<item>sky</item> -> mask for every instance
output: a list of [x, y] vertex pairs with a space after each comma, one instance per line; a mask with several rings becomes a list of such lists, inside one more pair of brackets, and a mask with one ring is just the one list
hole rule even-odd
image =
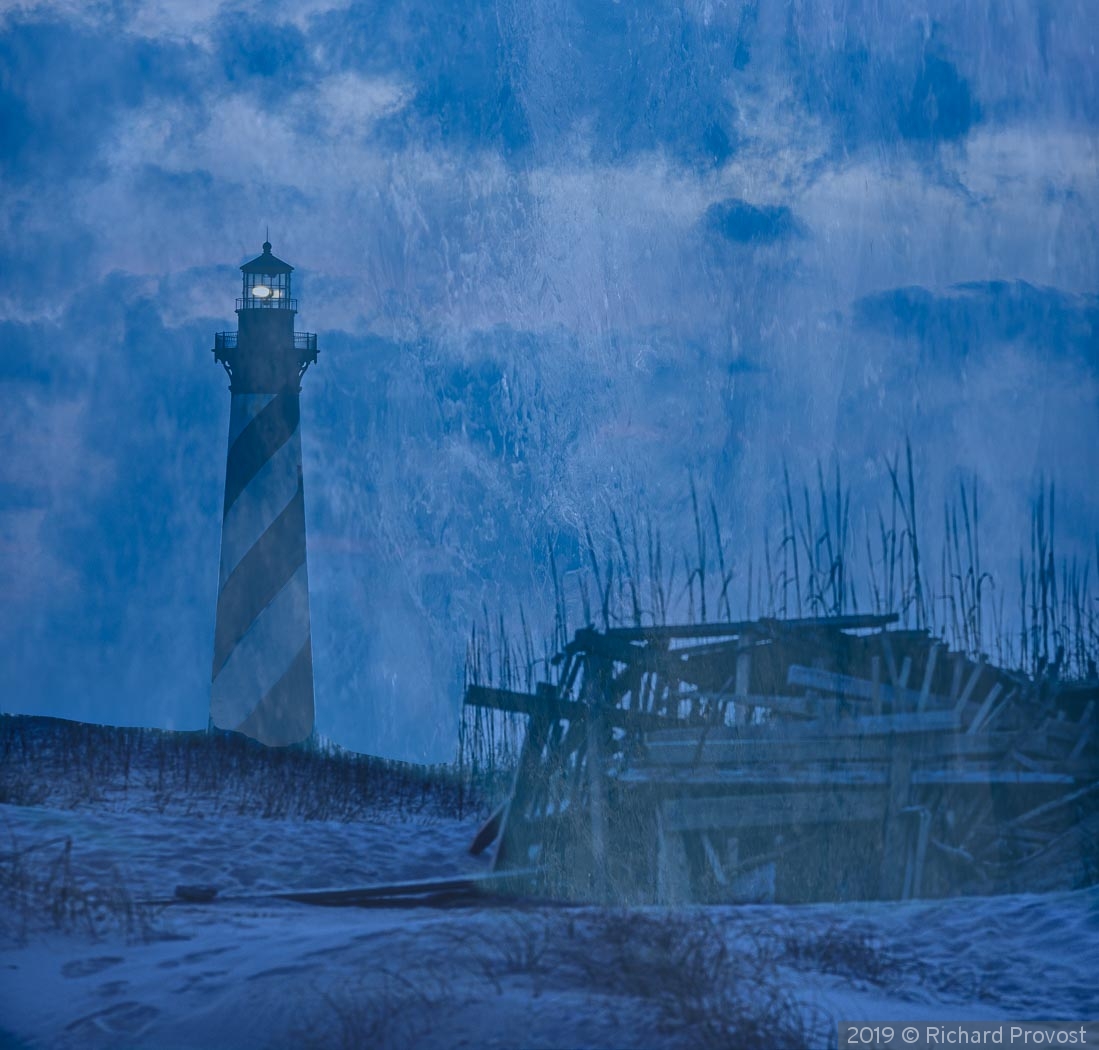
[[1027, 539], [1029, 508], [1042, 479], [1056, 482], [1059, 550], [1094, 560], [1099, 521], [1095, 450], [1099, 447], [1099, 37], [1092, 0], [845, 0], [781, 3], [501, 2], [408, 3], [0, 0], [0, 384], [1, 710], [175, 728], [206, 725], [229, 394], [210, 352], [214, 332], [233, 327], [240, 264], [258, 253], [268, 227], [276, 255], [294, 264], [299, 329], [318, 332], [320, 359], [303, 382], [302, 415], [318, 731], [349, 748], [426, 762], [453, 757], [464, 649], [473, 622], [520, 609], [541, 634], [550, 604], [548, 549], [566, 578], [582, 566], [585, 526], [603, 543], [611, 513], [649, 515], [674, 539], [688, 527], [692, 480], [724, 517], [737, 583], [779, 509], [783, 464], [797, 480], [839, 467], [857, 509], [888, 493], [886, 461], [910, 440], [930, 535], [962, 478], [978, 481], [987, 560], [1006, 582]]

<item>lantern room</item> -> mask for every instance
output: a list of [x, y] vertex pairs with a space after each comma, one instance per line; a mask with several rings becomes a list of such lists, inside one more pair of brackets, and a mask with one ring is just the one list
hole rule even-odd
[[243, 276], [242, 297], [237, 304], [237, 310], [266, 309], [296, 310], [297, 305], [291, 295], [291, 275], [293, 267], [272, 255], [270, 241], [264, 241], [262, 255], [240, 266]]

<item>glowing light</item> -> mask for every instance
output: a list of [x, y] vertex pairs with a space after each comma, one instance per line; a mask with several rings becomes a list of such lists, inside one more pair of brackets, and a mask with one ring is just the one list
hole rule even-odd
[[265, 299], [273, 297], [273, 290], [268, 286], [261, 284], [252, 286], [251, 293], [254, 298]]

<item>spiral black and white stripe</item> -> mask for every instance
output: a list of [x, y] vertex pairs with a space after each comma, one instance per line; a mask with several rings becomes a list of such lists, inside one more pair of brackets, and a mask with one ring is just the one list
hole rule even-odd
[[293, 386], [276, 393], [236, 393], [232, 395], [214, 651], [211, 718], [216, 727], [238, 731], [275, 747], [308, 739], [313, 730], [314, 706], [298, 388]]

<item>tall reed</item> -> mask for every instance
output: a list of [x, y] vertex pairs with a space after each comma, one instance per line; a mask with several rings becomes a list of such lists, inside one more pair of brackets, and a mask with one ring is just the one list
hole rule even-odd
[[[841, 615], [861, 611], [898, 614], [901, 626], [941, 637], [951, 648], [1031, 675], [1055, 674], [1065, 678], [1096, 678], [1099, 661], [1099, 598], [1093, 592], [1092, 557], [1056, 558], [1056, 492], [1043, 478], [1031, 506], [1027, 545], [1019, 555], [1016, 623], [1011, 622], [1006, 586], [986, 568], [982, 543], [982, 503], [976, 477], [961, 481], [956, 495], [943, 500], [937, 579], [933, 583], [924, 549], [923, 509], [911, 445], [906, 439], [903, 452], [886, 459], [887, 502], [852, 516], [851, 495], [837, 463], [827, 472], [818, 461], [814, 485], [793, 483], [784, 464], [778, 503], [780, 531], [776, 542], [765, 522], [759, 544], [735, 551], [714, 494], [701, 495], [692, 476], [688, 480], [690, 520], [679, 534], [689, 538], [676, 547], [669, 544], [653, 515], [638, 507], [611, 510], [608, 522], [582, 529], [582, 560], [562, 574], [553, 546], [547, 552], [552, 580], [553, 626], [541, 657], [536, 658], [530, 622], [522, 609], [518, 614], [519, 638], [513, 639], [502, 615], [491, 621], [486, 610], [467, 647], [465, 682], [533, 691], [539, 679], [553, 681], [552, 654], [562, 650], [576, 626], [620, 627], [768, 618]], [[463, 762], [479, 773], [495, 772], [515, 761], [525, 720], [474, 708], [463, 713], [460, 750]], [[583, 624], [569, 624], [568, 610], [578, 605]], [[1099, 533], [1093, 559], [1099, 566]]]

